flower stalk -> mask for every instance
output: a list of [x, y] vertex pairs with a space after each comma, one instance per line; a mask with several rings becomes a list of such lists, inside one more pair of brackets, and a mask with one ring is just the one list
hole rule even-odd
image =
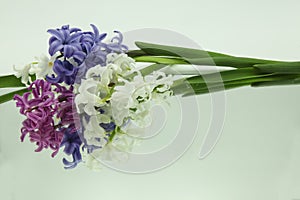
[[174, 92], [175, 95], [181, 95], [185, 96], [196, 95], [247, 86], [258, 87], [284, 85], [292, 85], [300, 83], [300, 62], [280, 61], [243, 57], [239, 57], [208, 51], [171, 46], [162, 45], [139, 42], [135, 44], [141, 49], [139, 50], [130, 51], [128, 54], [134, 58], [138, 62], [147, 62], [154, 63], [163, 67], [167, 66], [171, 69], [179, 64], [183, 64], [201, 66], [212, 66], [212, 69], [216, 69], [217, 65], [221, 69], [227, 67], [233, 67], [233, 70], [217, 71], [210, 74], [202, 75], [195, 74], [191, 77], [184, 77], [174, 82], [173, 86], [171, 88]]

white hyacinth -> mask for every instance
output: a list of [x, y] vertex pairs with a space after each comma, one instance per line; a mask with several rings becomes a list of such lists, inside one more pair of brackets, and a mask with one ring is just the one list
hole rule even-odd
[[21, 82], [26, 85], [31, 82], [30, 74], [31, 75], [33, 74], [32, 69], [33, 64], [27, 64], [29, 65], [25, 65], [22, 69], [17, 69], [14, 65], [13, 68], [16, 73], [15, 72], [15, 76], [18, 78], [21, 78]]
[[102, 101], [102, 100], [100, 96], [102, 92], [100, 86], [100, 82], [97, 81], [91, 78], [84, 80], [82, 80], [81, 84], [78, 89], [78, 93], [79, 92], [76, 96], [75, 101], [76, 107], [77, 105], [77, 110], [80, 114], [84, 112], [89, 115], [93, 115], [98, 113], [98, 112], [95, 108], [95, 107], [99, 107], [104, 105], [106, 103]]
[[32, 70], [36, 75], [37, 79], [44, 78], [48, 75], [50, 75], [54, 73], [53, 71], [53, 67], [55, 59], [57, 55], [55, 55], [49, 58], [49, 57], [45, 55], [41, 55], [40, 57], [36, 57], [37, 63], [37, 64], [33, 66]]
[[36, 79], [43, 79], [48, 75], [50, 75], [54, 73], [53, 70], [54, 61], [57, 55], [53, 55], [53, 56], [49, 58], [49, 57], [45, 55], [42, 55], [39, 57], [34, 58], [38, 61], [25, 65], [23, 68], [19, 69], [17, 69], [14, 65], [13, 68], [16, 73], [15, 72], [15, 76], [18, 78], [22, 77], [21, 78], [21, 82], [26, 85], [32, 82], [30, 75], [36, 75]]
[[163, 102], [168, 97], [173, 94], [169, 91], [170, 87], [173, 82], [171, 76], [167, 76], [162, 72], [156, 72], [151, 75], [148, 75], [144, 77], [139, 73], [130, 81], [123, 79], [119, 80], [125, 84], [121, 85], [115, 87], [115, 91], [112, 95], [111, 100], [112, 112], [115, 122], [118, 126], [122, 125], [127, 118], [132, 119], [135, 124], [141, 127], [146, 127], [151, 123], [151, 119], [149, 115], [149, 111], [152, 106], [154, 102], [159, 103]]
[[92, 145], [100, 147], [104, 146], [107, 142], [106, 133], [104, 129], [100, 126], [99, 125], [99, 121], [96, 116], [92, 116], [87, 123], [84, 119], [82, 124], [84, 127], [84, 137], [88, 145]]
[[[123, 161], [128, 159], [129, 153], [138, 142], [137, 138], [144, 133], [143, 129], [151, 124], [150, 109], [156, 104], [164, 102], [172, 95], [170, 87], [173, 83], [173, 77], [162, 72], [157, 72], [144, 76], [137, 70], [133, 59], [124, 54], [113, 54], [108, 54], [106, 66], [96, 66], [89, 69], [86, 73], [85, 78], [81, 80], [75, 100], [75, 103], [79, 114], [82, 115], [83, 133], [84, 138], [87, 145], [96, 146], [91, 153], [91, 156], [97, 160], [114, 161]], [[99, 164], [90, 157], [85, 156], [87, 164], [93, 169], [93, 164]], [[109, 124], [113, 124], [113, 128], [106, 129]]]
[[134, 59], [130, 58], [127, 54], [120, 54], [112, 53], [107, 55], [107, 65], [109, 64], [113, 64], [117, 66], [117, 73], [123, 75], [129, 72], [130, 72], [136, 68], [136, 65]]

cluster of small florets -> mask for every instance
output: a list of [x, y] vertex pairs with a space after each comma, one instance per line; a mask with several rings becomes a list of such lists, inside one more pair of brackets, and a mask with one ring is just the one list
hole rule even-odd
[[[82, 161], [92, 168], [95, 160], [122, 160], [131, 149], [136, 140], [136, 130], [147, 127], [151, 122], [150, 110], [153, 104], [163, 102], [172, 94], [169, 87], [173, 84], [172, 77], [161, 72], [157, 72], [144, 76], [137, 70], [135, 61], [126, 54], [127, 48], [122, 42], [123, 38], [121, 32], [115, 31], [116, 35], [110, 41], [105, 42], [106, 33], [100, 33], [96, 27], [91, 24], [93, 31], [84, 32], [77, 28], [71, 28], [67, 25], [57, 29], [47, 30], [51, 35], [49, 42], [49, 51], [50, 57], [44, 56], [37, 61], [26, 66], [21, 70], [17, 70], [17, 76], [22, 78], [22, 82], [26, 84], [30, 83], [27, 93], [22, 96], [18, 95], [14, 96], [21, 113], [27, 117], [23, 123], [21, 138], [22, 142], [27, 134], [30, 140], [38, 145], [37, 152], [49, 147], [53, 151], [52, 156], [56, 155], [60, 148], [64, 148], [64, 152], [74, 158], [71, 162], [64, 158], [65, 168], [72, 168]], [[33, 73], [38, 80], [31, 80]]]
[[107, 34], [105, 33], [100, 33], [96, 26], [92, 25], [93, 32], [84, 32], [77, 28], [69, 28], [69, 26], [64, 26], [59, 29], [51, 29], [47, 31], [52, 35], [49, 41], [49, 53], [52, 57], [57, 54], [56, 61], [55, 59], [53, 69], [56, 75], [47, 76], [47, 80], [50, 82], [60, 83], [64, 82], [69, 85], [74, 83], [75, 81], [79, 83], [84, 76], [87, 70], [97, 65], [105, 66], [106, 62], [106, 58], [108, 54], [113, 53], [122, 53], [127, 51], [127, 47], [122, 44], [123, 36], [119, 31], [115, 31], [116, 35], [110, 42], [106, 43], [103, 41]]

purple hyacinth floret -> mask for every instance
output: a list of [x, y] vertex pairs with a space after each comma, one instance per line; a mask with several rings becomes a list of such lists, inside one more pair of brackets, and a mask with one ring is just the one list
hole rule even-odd
[[104, 40], [107, 35], [107, 33], [102, 33], [100, 34], [98, 29], [95, 25], [91, 24], [91, 26], [93, 30], [93, 32], [84, 32], [81, 36], [80, 41], [82, 48], [83, 51], [87, 54], [89, 54], [90, 53], [92, 48], [96, 45], [97, 45], [105, 49], [106, 45], [102, 40]]
[[97, 65], [105, 66], [106, 62], [106, 58], [107, 54], [103, 51], [101, 51], [101, 47], [97, 45], [94, 45], [84, 61], [78, 68], [78, 70], [75, 82], [78, 83], [80, 83], [82, 78], [84, 78], [86, 74], [87, 71], [91, 68]]
[[62, 61], [61, 60], [57, 60], [54, 62], [53, 71], [57, 74], [56, 78], [54, 75], [46, 77], [48, 82], [55, 83], [60, 83], [64, 82], [69, 85], [74, 84], [76, 77], [76, 73], [77, 75], [78, 68], [73, 66], [70, 62], [66, 60]]
[[80, 150], [79, 149], [75, 149], [77, 150], [72, 153], [73, 161], [71, 161], [71, 162], [64, 158], [63, 157], [63, 162], [65, 166], [64, 168], [66, 169], [70, 169], [75, 168], [78, 164], [79, 163], [82, 161], [82, 157], [80, 153]]
[[49, 29], [47, 32], [51, 34], [52, 36], [49, 41], [49, 53], [52, 57], [56, 52], [61, 52], [64, 56], [64, 57], [68, 58], [72, 57], [75, 52], [77, 51], [81, 51], [81, 46], [79, 42], [80, 37], [82, 33], [80, 29], [76, 28], [69, 28], [69, 25], [65, 25], [60, 29]]
[[104, 42], [104, 40], [107, 35], [106, 33], [100, 33], [98, 29], [95, 25], [91, 24], [93, 31], [82, 32], [79, 28], [70, 28], [68, 24], [63, 26], [59, 29], [49, 29], [48, 32], [52, 35], [49, 41], [49, 52], [51, 56], [59, 52], [60, 53], [55, 60], [53, 69], [55, 73], [51, 76], [46, 77], [48, 81], [54, 83], [60, 83], [64, 82], [69, 85], [76, 83], [80, 83], [82, 78], [84, 78], [87, 70], [97, 65], [105, 66], [106, 64], [107, 55], [110, 53], [123, 53], [127, 51], [128, 47], [122, 43], [123, 41], [123, 37], [122, 33], [118, 31], [114, 31], [116, 34], [116, 36], [112, 38], [110, 42]]
[[58, 106], [57, 118], [61, 119], [60, 124], [65, 125], [72, 125], [72, 128], [75, 130], [72, 130], [73, 132], [80, 128], [80, 119], [76, 109], [74, 99], [75, 101], [75, 95], [73, 92], [73, 88], [72, 86], [68, 89], [67, 89], [64, 87], [58, 88], [54, 90], [61, 95], [58, 96], [58, 101], [60, 102]]
[[[23, 96], [17, 95], [14, 96], [14, 100], [16, 100], [17, 107], [20, 107], [20, 113], [28, 117], [22, 122], [23, 126], [21, 129], [21, 141], [24, 141], [26, 135], [29, 135], [30, 141], [35, 143], [39, 147], [34, 151], [39, 152], [45, 149], [49, 148], [54, 151], [51, 156], [54, 157], [58, 153], [60, 146], [64, 133], [64, 128], [65, 128], [75, 123], [76, 117], [71, 118], [66, 114], [67, 110], [72, 113], [72, 109], [65, 105], [73, 104], [74, 95], [69, 94], [74, 92], [72, 92], [73, 88], [68, 89], [64, 87], [57, 84], [53, 84], [43, 80], [35, 80], [29, 87], [29, 92], [24, 93]], [[74, 121], [70, 120], [73, 119]]]
[[111, 123], [102, 123], [98, 124], [107, 132], [110, 132], [114, 130], [115, 130], [116, 126], [117, 125], [113, 122], [109, 122]]
[[53, 118], [54, 115], [57, 111], [57, 102], [54, 94], [51, 88], [51, 84], [46, 82], [42, 80], [37, 80], [32, 83], [28, 89], [33, 91], [24, 94], [23, 97], [16, 95], [13, 99], [17, 101], [17, 107], [21, 107], [20, 113], [27, 117], [23, 123], [21, 139], [22, 142], [28, 133], [31, 142], [35, 142], [39, 147], [35, 150], [38, 152], [45, 148], [49, 147], [55, 151], [51, 156], [55, 156], [59, 148], [57, 148], [60, 144], [63, 134], [59, 131], [55, 130], [55, 126]]
[[117, 35], [111, 39], [111, 42], [107, 44], [107, 52], [110, 53], [121, 53], [126, 52], [128, 51], [128, 47], [126, 45], [122, 44], [123, 40], [123, 36], [121, 32], [119, 31], [115, 31], [113, 32], [117, 34]]
[[61, 143], [61, 147], [64, 147], [64, 153], [66, 153], [68, 155], [72, 155], [73, 159], [73, 161], [69, 161], [65, 158], [63, 158], [63, 162], [65, 166], [65, 169], [71, 169], [77, 166], [77, 164], [81, 162], [82, 161], [82, 157], [80, 151], [80, 147], [82, 143], [77, 131], [74, 131], [74, 127], [70, 126], [69, 128], [65, 129], [64, 133], [64, 137]]

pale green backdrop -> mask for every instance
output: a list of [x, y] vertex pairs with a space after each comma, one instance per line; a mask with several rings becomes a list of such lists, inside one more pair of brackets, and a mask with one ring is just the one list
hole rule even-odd
[[[19, 138], [22, 118], [12, 102], [0, 105], [0, 199], [7, 200], [80, 200], [84, 199], [133, 200], [169, 199], [176, 200], [186, 199], [193, 200], [281, 200], [300, 199], [300, 86], [260, 89], [244, 88], [226, 92], [226, 119], [221, 139], [212, 153], [204, 160], [198, 160], [199, 150], [211, 116], [210, 96], [206, 95], [199, 97], [201, 118], [199, 125], [198, 136], [190, 149], [174, 165], [154, 173], [139, 175], [126, 174], [107, 169], [95, 173], [83, 167], [68, 171], [62, 169], [61, 156], [52, 159], [49, 152], [33, 153], [35, 146], [28, 142], [20, 143]], [[0, 0], [0, 23], [1, 27], [0, 38], [0, 74], [13, 73], [12, 65], [21, 66], [31, 61], [33, 57], [47, 52], [47, 40], [49, 36], [45, 31], [49, 28], [55, 28], [67, 23], [85, 29], [89, 29], [89, 24], [94, 23], [104, 31], [110, 32], [117, 29], [124, 32], [142, 28], [166, 28], [185, 35], [192, 39], [205, 49], [223, 52], [235, 55], [287, 60], [300, 60], [300, 11], [300, 1], [294, 0], [266, 1], [251, 0], [243, 1], [234, 0], [220, 1], [215, 0], [205, 1], [200, 0], [168, 1], [157, 0], [147, 1], [115, 1], [91, 0], [79, 1], [63, 0], [41, 1]]]

